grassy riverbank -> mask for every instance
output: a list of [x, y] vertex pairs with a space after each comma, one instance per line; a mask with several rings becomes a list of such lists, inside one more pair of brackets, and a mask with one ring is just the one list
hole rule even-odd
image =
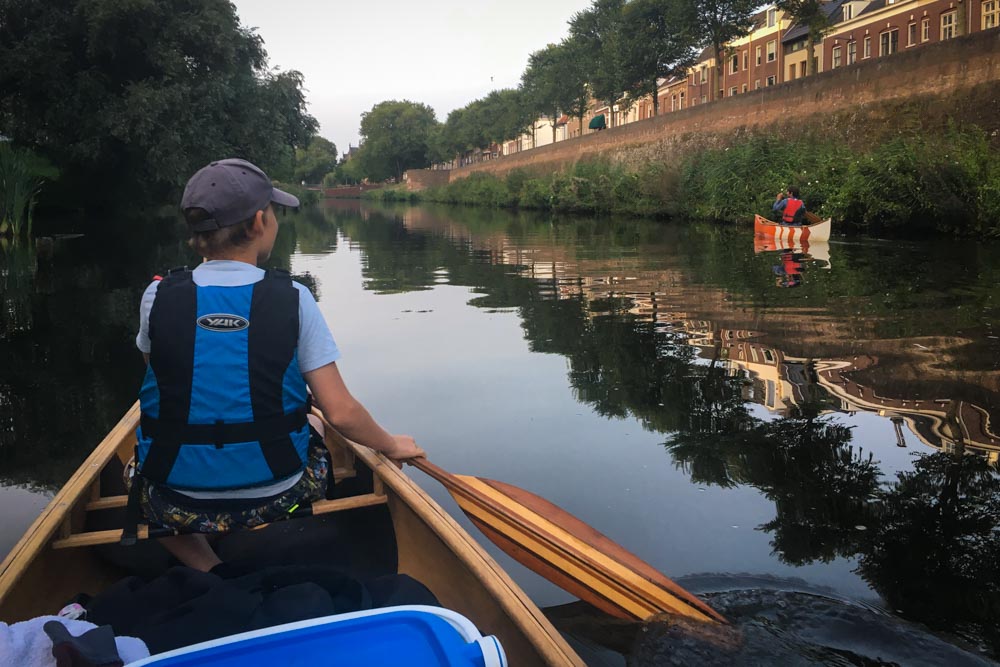
[[374, 191], [365, 196], [383, 200], [425, 201], [505, 208], [520, 208], [582, 213], [614, 213], [659, 217], [682, 215], [688, 218], [732, 222], [745, 221], [754, 213], [768, 214], [776, 192], [789, 185], [798, 184], [810, 209], [861, 231], [896, 233], [934, 232], [961, 235], [1000, 236], [1000, 154], [983, 131], [973, 128], [950, 128], [941, 134], [896, 136], [860, 152], [822, 136], [802, 136], [792, 139], [766, 135], [747, 135], [692, 150], [677, 150], [679, 160], [652, 159], [634, 169], [603, 161], [579, 162], [567, 171], [544, 174], [514, 171], [501, 178], [479, 172], [443, 187], [412, 193], [397, 188]]

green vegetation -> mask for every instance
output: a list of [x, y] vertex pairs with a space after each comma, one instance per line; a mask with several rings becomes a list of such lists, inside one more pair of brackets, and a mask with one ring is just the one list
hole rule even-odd
[[60, 2], [4, 2], [0, 8], [0, 63], [0, 126], [4, 135], [50, 159], [62, 173], [57, 200], [71, 206], [103, 206], [117, 202], [160, 202], [172, 199], [186, 178], [198, 168], [221, 156], [239, 156], [253, 161], [274, 177], [290, 180], [295, 146], [305, 146], [318, 124], [306, 111], [302, 75], [294, 71], [277, 72], [269, 66], [262, 38], [240, 23], [233, 4], [219, 0], [202, 2], [97, 0]]
[[433, 109], [426, 105], [412, 102], [391, 100], [377, 104], [369, 111], [362, 114], [360, 130], [363, 141], [359, 154], [349, 162], [356, 162], [364, 176], [375, 182], [393, 178], [401, 180], [403, 172], [408, 169], [428, 167], [434, 158], [434, 147], [439, 126]]
[[335, 171], [338, 163], [337, 147], [334, 143], [320, 136], [313, 136], [306, 147], [295, 149], [295, 164], [293, 180], [297, 183], [317, 184], [323, 181], [324, 177], [328, 174]]
[[12, 147], [10, 142], [0, 141], [0, 235], [9, 234], [16, 238], [26, 234], [30, 236], [36, 199], [45, 181], [55, 179], [58, 175], [55, 169], [45, 161], [29, 151]]
[[975, 128], [951, 128], [941, 135], [896, 137], [860, 155], [837, 141], [817, 136], [794, 139], [764, 135], [745, 136], [713, 148], [679, 147], [680, 160], [651, 162], [633, 170], [603, 161], [581, 162], [564, 172], [538, 175], [516, 170], [501, 178], [478, 172], [443, 187], [416, 193], [394, 190], [369, 193], [373, 198], [402, 201], [425, 201], [504, 208], [517, 208], [586, 213], [615, 213], [659, 217], [681, 216], [686, 218], [730, 222], [744, 221], [754, 213], [769, 214], [777, 190], [798, 184], [809, 209], [863, 231], [898, 234], [932, 231], [959, 235], [976, 234], [1000, 237], [1000, 162], [985, 133]]

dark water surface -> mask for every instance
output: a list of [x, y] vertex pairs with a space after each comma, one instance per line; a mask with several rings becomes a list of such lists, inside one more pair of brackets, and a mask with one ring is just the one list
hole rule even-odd
[[[623, 664], [626, 653], [638, 664], [980, 664], [1000, 650], [995, 621], [1000, 605], [1000, 480], [993, 466], [1000, 453], [1000, 246], [973, 242], [844, 240], [786, 251], [755, 248], [751, 231], [621, 220], [563, 219], [455, 208], [377, 208], [352, 202], [331, 202], [285, 219], [273, 261], [310, 283], [344, 354], [340, 366], [350, 388], [391, 431], [412, 433], [442, 468], [506, 481], [545, 496], [699, 593], [737, 622], [740, 648], [720, 649], [723, 641], [700, 643], [661, 624], [616, 624], [571, 604], [553, 609], [553, 619], [593, 653], [592, 664]], [[49, 498], [133, 401], [141, 379], [141, 360], [133, 345], [139, 297], [152, 273], [193, 260], [179, 240], [139, 238], [115, 244], [85, 237], [57, 240], [51, 255], [23, 247], [0, 250], [0, 502], [0, 551], [7, 551]], [[541, 606], [567, 605], [572, 598], [501, 555], [500, 560]], [[410, 474], [454, 514], [460, 514], [445, 491], [410, 468]]]

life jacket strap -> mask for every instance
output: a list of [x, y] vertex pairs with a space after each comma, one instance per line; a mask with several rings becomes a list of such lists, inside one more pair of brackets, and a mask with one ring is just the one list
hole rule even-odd
[[235, 423], [191, 424], [160, 420], [145, 414], [141, 415], [140, 423], [143, 436], [158, 441], [162, 440], [173, 441], [187, 445], [219, 445], [255, 441], [264, 442], [276, 439], [301, 429], [306, 423], [307, 408], [302, 408], [278, 417], [245, 423]]

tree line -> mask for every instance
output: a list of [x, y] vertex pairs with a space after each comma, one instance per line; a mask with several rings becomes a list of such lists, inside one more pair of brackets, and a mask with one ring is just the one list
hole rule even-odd
[[[534, 132], [538, 117], [550, 118], [554, 142], [557, 119], [565, 115], [577, 121], [581, 132], [592, 99], [611, 104], [621, 101], [629, 105], [650, 95], [655, 115], [658, 111], [658, 81], [671, 76], [684, 76], [705, 48], [714, 55], [717, 70], [722, 64], [728, 43], [752, 31], [759, 0], [593, 0], [592, 5], [569, 18], [569, 35], [559, 43], [550, 44], [531, 54], [517, 88], [497, 90], [449, 113], [444, 122], [438, 122], [430, 106], [405, 100], [382, 102], [362, 115], [361, 132], [363, 143], [357, 163], [351, 167], [354, 175], [376, 180], [401, 177], [406, 169], [427, 167]], [[796, 20], [815, 28], [810, 34], [822, 35], [826, 19], [822, 0], [779, 0], [776, 6]]]
[[271, 177], [289, 181], [313, 180], [335, 168], [337, 148], [316, 138], [317, 122], [307, 111], [301, 73], [270, 68], [262, 36], [240, 24], [234, 5], [227, 0], [52, 0], [44, 2], [0, 0], [0, 137], [47, 160], [59, 171], [59, 182], [46, 185], [42, 202], [62, 208], [104, 208], [125, 203], [132, 207], [172, 200], [193, 171], [219, 156], [239, 156], [259, 164]]

